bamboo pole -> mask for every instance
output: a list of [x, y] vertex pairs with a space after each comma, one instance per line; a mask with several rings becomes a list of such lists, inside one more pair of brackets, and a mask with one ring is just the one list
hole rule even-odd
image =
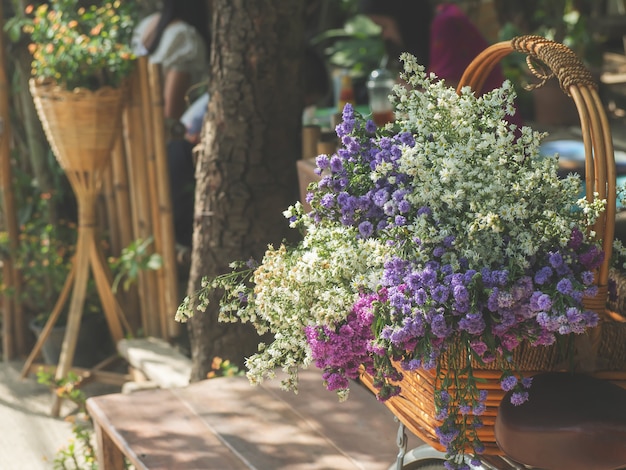
[[[152, 64], [147, 68], [147, 83], [142, 81], [144, 96], [144, 117], [149, 117], [144, 123], [146, 127], [146, 136], [148, 137], [147, 172], [150, 207], [150, 214], [153, 230], [152, 234], [154, 251], [159, 253], [162, 246], [162, 222], [159, 216], [159, 189], [156, 174], [156, 156], [158, 144], [156, 137], [158, 133], [162, 135], [163, 131], [156, 128], [154, 115], [163, 112], [163, 96], [160, 86], [160, 80], [153, 75], [161, 73], [161, 66]], [[157, 287], [155, 291], [157, 299], [157, 308], [154, 312], [155, 316], [153, 320], [157, 324], [160, 333], [159, 337], [165, 338], [167, 329], [164, 310], [165, 302], [166, 281], [163, 268], [154, 273], [154, 277]], [[147, 90], [147, 98], [145, 94]]]
[[[9, 241], [10, 253], [3, 261], [3, 275], [8, 286], [12, 288], [13, 292], [11, 297], [5, 295], [4, 300], [2, 337], [3, 341], [3, 354], [4, 360], [10, 360], [17, 354], [26, 354], [26, 335], [23, 314], [19, 300], [21, 293], [21, 281], [19, 273], [15, 267], [11, 253], [16, 253], [19, 242], [19, 234], [14, 195], [12, 189], [12, 170], [10, 158], [11, 125], [9, 111], [9, 87], [5, 67], [5, 37], [2, 29], [0, 31], [0, 155], [0, 196], [3, 202], [4, 224], [7, 230]], [[4, 10], [0, 1], [0, 25], [4, 25]]]
[[180, 326], [174, 319], [178, 304], [177, 269], [170, 185], [168, 176], [163, 93], [161, 67], [157, 64], [153, 64], [149, 70], [150, 86], [152, 98], [152, 118], [154, 137], [154, 187], [157, 191], [153, 199], [154, 217], [157, 222], [155, 228], [155, 250], [162, 256], [163, 264], [159, 272], [159, 280], [162, 287], [162, 302], [160, 310], [161, 316], [160, 320], [163, 338], [168, 339], [180, 335]]
[[[118, 220], [117, 227], [119, 231], [119, 241], [122, 248], [129, 246], [133, 239], [133, 229], [128, 179], [125, 150], [123, 145], [125, 132], [122, 131], [114, 146], [111, 165], [112, 182], [115, 204], [114, 213]], [[137, 287], [132, 285], [130, 289], [119, 293], [125, 306], [125, 312], [133, 331], [138, 331], [141, 325], [141, 309]]]
[[114, 190], [112, 169], [110, 166], [103, 174], [103, 180], [102, 203], [99, 205], [104, 213], [100, 219], [107, 224], [99, 225], [106, 228], [106, 233], [108, 236], [110, 253], [119, 254], [123, 247], [120, 238], [120, 228], [119, 230], [120, 221], [116, 213], [116, 209], [115, 194]]
[[[152, 135], [151, 114], [149, 80], [149, 63], [147, 59], [139, 71], [142, 120], [144, 143], [143, 166], [137, 182], [138, 188], [144, 200], [144, 214], [147, 221], [146, 231], [139, 237], [144, 240], [155, 235], [155, 220], [152, 213], [152, 204], [151, 183], [149, 178], [151, 161], [153, 160], [154, 146]], [[160, 289], [157, 273], [153, 271], [145, 271], [139, 274], [145, 278], [145, 285], [149, 293], [145, 297], [147, 314], [146, 316], [147, 322], [144, 326], [147, 335], [161, 337], [162, 332], [159, 321]]]
[[[146, 144], [149, 140], [144, 127], [144, 111], [143, 106], [144, 96], [142, 90], [143, 85], [142, 74], [147, 78], [147, 58], [141, 56], [137, 62], [137, 69], [131, 82], [130, 100], [125, 113], [124, 126], [126, 131], [125, 142], [132, 217], [133, 235], [135, 239], [139, 238], [146, 239], [151, 235], [152, 229], [149, 217], [149, 193], [145, 177], [146, 171], [146, 156], [149, 150]], [[142, 327], [146, 335], [159, 335], [158, 326], [154, 324], [153, 318], [156, 307], [154, 296], [156, 285], [153, 272], [141, 272], [138, 278], [138, 285], [141, 308]]]

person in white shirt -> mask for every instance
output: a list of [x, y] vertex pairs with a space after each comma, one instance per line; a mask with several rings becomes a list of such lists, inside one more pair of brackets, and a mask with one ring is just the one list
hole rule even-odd
[[139, 22], [134, 31], [132, 45], [134, 52], [139, 56], [148, 56], [150, 63], [161, 63], [163, 75], [164, 116], [170, 138], [167, 144], [168, 168], [171, 189], [175, 236], [177, 244], [184, 246], [191, 246], [195, 178], [192, 154], [192, 143], [182, 138], [181, 121], [187, 107], [186, 95], [192, 86], [205, 80], [209, 71], [209, 59], [210, 39], [209, 28], [210, 20], [207, 9], [207, 0], [164, 0], [161, 10], [150, 15]]
[[185, 96], [190, 87], [206, 78], [209, 66], [208, 53], [210, 47], [209, 22], [206, 0], [164, 0], [162, 9], [141, 20], [135, 29], [131, 45], [137, 55], [148, 55], [151, 63], [162, 64], [163, 72], [164, 114], [166, 119], [177, 121], [181, 118], [186, 108]]

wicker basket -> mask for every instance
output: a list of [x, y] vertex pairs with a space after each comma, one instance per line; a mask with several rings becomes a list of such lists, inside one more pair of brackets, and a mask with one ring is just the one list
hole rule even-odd
[[82, 88], [70, 91], [49, 80], [42, 81], [31, 79], [29, 84], [36, 108], [48, 140], [59, 163], [71, 179], [71, 174], [98, 173], [109, 164], [114, 139], [119, 135], [125, 87], [117, 88], [105, 87], [96, 91], [92, 91]]
[[[626, 323], [616, 322], [607, 310], [609, 275], [609, 263], [614, 235], [616, 176], [612, 141], [609, 124], [597, 91], [597, 86], [590, 73], [571, 50], [564, 45], [536, 36], [525, 36], [493, 45], [481, 53], [467, 68], [458, 87], [468, 86], [479, 91], [494, 66], [510, 52], [525, 53], [530, 71], [543, 81], [556, 75], [563, 91], [574, 100], [579, 115], [586, 157], [586, 198], [591, 201], [596, 197], [607, 200], [607, 209], [593, 228], [603, 245], [606, 256], [603, 264], [596, 274], [597, 296], [583, 300], [586, 307], [598, 313], [601, 319], [600, 325], [585, 335], [576, 335], [575, 342], [576, 357], [575, 362], [577, 368], [626, 386], [626, 349]], [[388, 400], [384, 403], [414, 434], [438, 450], [446, 451], [436, 436], [435, 429], [442, 424], [436, 418], [434, 399], [436, 371], [420, 371], [403, 372], [401, 395]], [[505, 393], [500, 389], [500, 369], [481, 366], [477, 362], [474, 366], [474, 375], [483, 379], [479, 387], [487, 392], [487, 408], [483, 418], [484, 426], [478, 434], [485, 447], [485, 454], [496, 455], [502, 454], [495, 443], [494, 426], [498, 406]], [[565, 369], [572, 363], [563, 361], [557, 347], [533, 347], [524, 343], [515, 350], [514, 359], [523, 375], [530, 376], [542, 371]], [[366, 386], [375, 392], [372, 377], [363, 372], [361, 379]], [[440, 365], [444, 368], [447, 363], [443, 357]]]

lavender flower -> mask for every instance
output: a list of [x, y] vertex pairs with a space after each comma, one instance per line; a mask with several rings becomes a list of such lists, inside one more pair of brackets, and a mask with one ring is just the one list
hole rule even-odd
[[516, 377], [511, 375], [510, 375], [503, 378], [500, 383], [502, 390], [507, 391], [509, 391], [513, 389], [517, 385], [518, 381]]
[[511, 403], [514, 405], [518, 406], [524, 403], [528, 400], [529, 396], [528, 392], [514, 392], [511, 396]]

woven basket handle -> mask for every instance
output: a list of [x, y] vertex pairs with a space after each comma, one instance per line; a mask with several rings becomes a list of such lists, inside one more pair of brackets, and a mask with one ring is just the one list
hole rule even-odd
[[614, 155], [609, 123], [597, 90], [597, 85], [589, 71], [571, 49], [563, 45], [539, 36], [523, 36], [492, 45], [479, 54], [467, 68], [460, 81], [457, 90], [469, 85], [473, 90], [481, 90], [486, 78], [497, 63], [512, 51], [527, 54], [526, 60], [530, 70], [541, 82], [534, 87], [540, 86], [553, 76], [557, 78], [563, 91], [574, 100], [579, 114], [585, 151], [586, 191], [587, 200], [593, 201], [596, 197], [607, 200], [606, 210], [593, 227], [597, 237], [603, 240], [605, 259], [597, 274], [596, 282], [600, 291], [596, 297], [587, 301], [586, 306], [602, 315], [606, 310], [608, 275], [614, 232], [616, 208], [616, 179]]
[[459, 86], [469, 85], [473, 90], [480, 90], [493, 67], [505, 56], [514, 51], [526, 54], [526, 62], [531, 73], [541, 81], [537, 84], [531, 85], [530, 89], [541, 87], [549, 78], [556, 77], [564, 93], [571, 97], [570, 86], [589, 87], [597, 90], [597, 84], [589, 71], [573, 51], [563, 44], [552, 41], [540, 36], [520, 36], [497, 44], [487, 49], [488, 53], [479, 55], [473, 63], [466, 69]]

